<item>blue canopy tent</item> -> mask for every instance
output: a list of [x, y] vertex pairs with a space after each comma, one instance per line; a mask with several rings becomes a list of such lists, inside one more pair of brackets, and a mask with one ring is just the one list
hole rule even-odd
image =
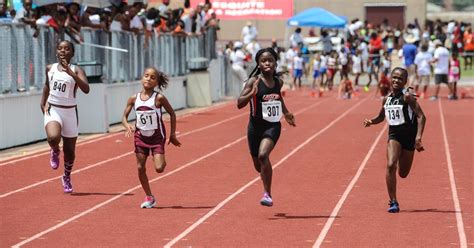
[[344, 28], [346, 24], [346, 19], [338, 16], [322, 8], [310, 8], [290, 18], [287, 23], [288, 26], [301, 26], [299, 27], [306, 26], [319, 27], [334, 28]]

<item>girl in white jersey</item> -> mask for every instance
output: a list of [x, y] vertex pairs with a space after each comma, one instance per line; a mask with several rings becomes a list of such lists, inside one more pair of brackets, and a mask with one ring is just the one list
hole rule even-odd
[[[170, 116], [171, 126], [170, 138], [168, 144], [172, 143], [175, 147], [181, 145], [177, 138], [175, 133], [176, 127], [176, 116], [173, 109], [165, 96], [155, 90], [156, 86], [160, 90], [164, 89], [168, 84], [168, 77], [154, 68], [146, 68], [141, 79], [143, 88], [140, 92], [131, 96], [128, 100], [122, 119], [122, 123], [126, 130], [125, 136], [129, 137], [134, 134], [135, 153], [138, 166], [138, 176], [143, 189], [146, 195], [145, 200], [141, 205], [141, 208], [151, 208], [156, 205], [156, 201], [151, 191], [146, 172], [146, 160], [151, 151], [156, 172], [161, 173], [164, 171], [166, 164], [164, 149], [166, 138], [166, 133], [162, 118], [162, 106]], [[128, 123], [128, 116], [133, 108], [135, 110], [136, 116], [136, 125], [133, 126]]]
[[46, 81], [44, 87], [40, 105], [44, 116], [44, 124], [47, 136], [47, 140], [51, 148], [50, 155], [50, 165], [55, 171], [59, 166], [59, 158], [60, 152], [59, 143], [63, 138], [64, 164], [64, 174], [62, 178], [63, 188], [65, 193], [71, 193], [73, 190], [70, 177], [75, 158], [75, 147], [78, 134], [78, 122], [76, 102], [76, 92], [79, 87], [86, 95], [90, 90], [86, 76], [84, 72], [79, 66], [70, 65], [71, 60], [74, 55], [74, 47], [72, 43], [68, 41], [62, 41], [58, 43], [56, 51], [58, 62], [47, 66], [46, 71]]

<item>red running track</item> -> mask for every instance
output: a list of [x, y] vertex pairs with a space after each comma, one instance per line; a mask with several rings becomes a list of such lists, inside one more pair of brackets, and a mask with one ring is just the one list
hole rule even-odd
[[385, 171], [386, 127], [382, 124], [368, 128], [362, 128], [362, 119], [375, 116], [380, 107], [381, 101], [363, 93], [358, 99], [338, 100], [331, 94], [316, 99], [306, 90], [287, 93], [286, 101], [290, 110], [296, 114], [297, 127], [293, 128], [283, 123], [281, 138], [271, 156], [274, 169], [273, 195], [275, 204], [272, 208], [262, 207], [258, 204], [262, 193], [262, 186], [252, 165], [247, 146], [246, 133], [248, 110], [237, 110], [234, 102], [177, 120], [183, 146], [179, 148], [168, 146], [166, 154], [169, 166], [164, 174], [156, 174], [149, 163], [148, 175], [159, 204], [153, 209], [139, 209], [144, 194], [137, 179], [132, 140], [117, 134], [111, 134], [78, 147], [75, 171], [73, 178], [75, 193], [68, 195], [62, 193], [59, 177], [63, 171], [50, 171], [48, 163], [48, 155], [40, 153], [31, 157], [9, 160], [9, 164], [0, 164], [0, 209], [2, 213], [1, 246], [48, 247], [62, 245], [73, 247], [122, 247], [193, 246], [308, 247], [312, 246], [401, 247], [462, 247], [473, 246], [473, 203], [468, 199], [472, 195], [473, 131], [472, 99], [434, 102], [419, 100], [428, 118], [423, 141], [427, 151], [416, 154], [412, 171], [407, 179], [399, 179], [398, 192], [402, 211], [398, 214], [386, 214], [387, 198], [384, 177]]

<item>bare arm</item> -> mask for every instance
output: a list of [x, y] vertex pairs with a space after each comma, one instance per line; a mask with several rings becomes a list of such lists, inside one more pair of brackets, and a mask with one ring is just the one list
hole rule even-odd
[[43, 91], [40, 103], [41, 112], [42, 111], [44, 115], [47, 110], [46, 106], [49, 95], [50, 88], [49, 87], [49, 82], [48, 73], [51, 68], [51, 65], [47, 65], [45, 73], [46, 77], [45, 84], [43, 88]]
[[417, 132], [415, 140], [415, 147], [417, 151], [423, 151], [424, 149], [421, 141], [426, 121], [426, 118], [419, 104], [416, 100], [417, 99], [410, 94], [408, 93], [404, 95], [404, 99], [409, 105], [412, 109], [417, 118], [417, 122], [418, 126]]
[[387, 99], [387, 97], [384, 97], [382, 104], [382, 107], [379, 112], [378, 116], [374, 118], [369, 120], [370, 119], [365, 119], [364, 121], [364, 125], [365, 127], [369, 127], [369, 126], [374, 124], [378, 124], [383, 121], [384, 121], [385, 117], [384, 105]]
[[253, 77], [247, 81], [238, 99], [237, 104], [238, 109], [240, 109], [246, 106], [250, 100], [257, 92], [258, 81], [257, 77]]
[[136, 95], [132, 95], [127, 101], [127, 103], [123, 113], [122, 120], [122, 124], [126, 130], [125, 136], [128, 137], [129, 137], [134, 133], [135, 129], [135, 127], [129, 124], [128, 121], [128, 117], [134, 105], [136, 99]]
[[[282, 109], [282, 111], [284, 115], [285, 119], [289, 125], [296, 127], [295, 119], [294, 115], [290, 112], [289, 111], [287, 108], [283, 97], [281, 97]], [[280, 89], [283, 85], [284, 83], [280, 78], [278, 83], [280, 84]]]
[[168, 114], [170, 115], [170, 124], [171, 128], [170, 133], [170, 138], [168, 144], [172, 143], [174, 145], [179, 147], [181, 144], [178, 140], [176, 136], [176, 115], [172, 107], [165, 96], [161, 94], [158, 94], [157, 100], [156, 98], [157, 103], [154, 104], [157, 106], [163, 106]]

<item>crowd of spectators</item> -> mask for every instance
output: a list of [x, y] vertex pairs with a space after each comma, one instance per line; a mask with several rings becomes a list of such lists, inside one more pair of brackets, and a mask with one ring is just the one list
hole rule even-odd
[[97, 8], [78, 4], [74, 2], [70, 3], [59, 3], [33, 7], [32, 0], [23, 0], [23, 7], [17, 10], [4, 4], [0, 4], [0, 23], [23, 23], [29, 25], [36, 30], [34, 37], [39, 34], [38, 27], [43, 25], [52, 27], [59, 35], [68, 34], [71, 38], [77, 42], [83, 41], [80, 33], [81, 27], [86, 27], [96, 29], [100, 29], [106, 32], [115, 31], [128, 31], [136, 34], [143, 33], [149, 35], [153, 33], [169, 33], [183, 35], [191, 35], [205, 33], [211, 26], [219, 30], [219, 22], [209, 0], [204, 4], [200, 4], [191, 8], [189, 0], [185, 1], [183, 7], [174, 9], [169, 8], [170, 0], [162, 0], [162, 2], [157, 8], [151, 7], [149, 9], [146, 3], [136, 1], [132, 4], [119, 0], [110, 0], [110, 6], [103, 8]]

